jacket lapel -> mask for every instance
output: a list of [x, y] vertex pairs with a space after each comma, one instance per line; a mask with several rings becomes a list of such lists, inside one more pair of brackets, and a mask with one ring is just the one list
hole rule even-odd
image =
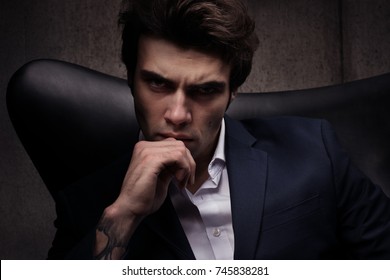
[[255, 257], [258, 244], [262, 221], [264, 203], [267, 168], [267, 153], [253, 147], [257, 140], [239, 123], [225, 116], [226, 130], [226, 151], [227, 165], [230, 189], [233, 227], [234, 231], [235, 246], [234, 259], [254, 259]]

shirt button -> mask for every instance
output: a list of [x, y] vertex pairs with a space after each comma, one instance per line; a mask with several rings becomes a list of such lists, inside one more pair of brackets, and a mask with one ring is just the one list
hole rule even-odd
[[221, 230], [218, 228], [214, 228], [213, 232], [213, 236], [215, 237], [219, 237], [221, 234]]

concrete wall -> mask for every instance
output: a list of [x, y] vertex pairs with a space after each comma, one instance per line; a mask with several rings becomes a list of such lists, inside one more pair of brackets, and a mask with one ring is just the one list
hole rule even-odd
[[260, 47], [256, 55], [257, 63], [247, 84], [243, 89], [247, 91], [271, 91], [322, 86], [341, 82], [340, 67], [340, 24], [338, 6], [338, 0], [296, 0], [292, 1], [282, 0], [264, 0], [262, 1], [251, 1], [250, 6], [256, 19], [257, 32], [260, 39]]
[[[44, 259], [54, 234], [53, 221], [55, 217], [54, 206], [46, 189], [16, 136], [8, 117], [5, 102], [5, 92], [8, 81], [13, 72], [25, 63], [35, 58], [56, 58], [76, 63], [120, 77], [125, 77], [124, 67], [119, 60], [120, 36], [116, 23], [116, 18], [121, 0], [18, 0], [0, 0], [0, 98], [0, 259]], [[247, 84], [242, 87], [241, 91], [274, 91], [296, 89], [329, 85], [390, 72], [390, 0], [248, 0], [251, 13], [256, 17], [257, 29], [261, 43], [255, 59], [255, 66]]]

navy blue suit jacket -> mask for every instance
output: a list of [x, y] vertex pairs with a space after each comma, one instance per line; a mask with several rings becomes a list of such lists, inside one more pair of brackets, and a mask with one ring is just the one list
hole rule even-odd
[[[239, 122], [226, 117], [226, 155], [231, 197], [232, 215], [235, 242], [234, 255], [236, 259], [390, 259], [390, 202], [383, 192], [354, 167], [345, 153], [339, 146], [332, 130], [326, 121], [289, 117], [250, 120]], [[80, 259], [91, 258], [96, 225], [105, 207], [112, 203], [117, 197], [131, 157], [131, 150], [128, 155], [109, 166], [64, 189], [57, 198], [57, 233], [48, 258], [73, 258]], [[155, 213], [145, 218], [130, 241], [127, 258], [134, 259], [194, 259], [193, 253], [173, 207], [168, 197], [161, 208]]]

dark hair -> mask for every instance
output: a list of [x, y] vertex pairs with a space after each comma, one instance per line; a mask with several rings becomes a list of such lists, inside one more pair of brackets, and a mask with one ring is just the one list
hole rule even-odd
[[245, 5], [239, 0], [125, 0], [120, 15], [119, 24], [123, 25], [122, 40], [122, 59], [125, 64], [130, 75], [134, 74], [138, 52], [138, 41], [141, 34], [152, 35], [166, 39], [185, 48], [193, 48], [203, 51], [211, 52], [220, 54], [222, 59], [231, 65], [230, 84], [231, 90], [235, 90], [244, 83], [251, 70], [253, 55], [258, 45], [258, 39], [254, 31], [255, 25], [253, 20], [248, 15]]

